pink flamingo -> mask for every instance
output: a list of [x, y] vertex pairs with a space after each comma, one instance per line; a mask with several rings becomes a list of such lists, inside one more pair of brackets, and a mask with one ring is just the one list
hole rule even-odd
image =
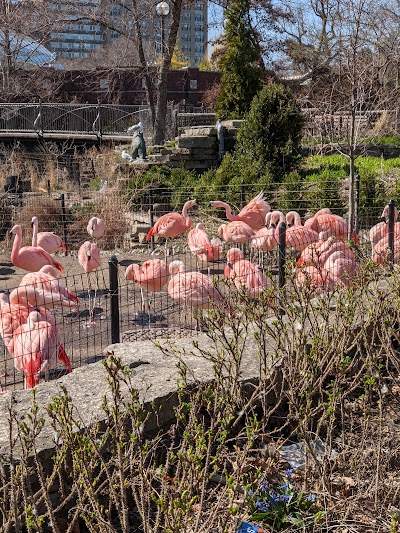
[[324, 268], [329, 274], [331, 280], [334, 285], [340, 284], [350, 288], [359, 270], [358, 266], [354, 260], [352, 260], [340, 251], [336, 251], [330, 255], [325, 263]]
[[251, 241], [251, 247], [261, 251], [269, 252], [274, 250], [277, 246], [277, 241], [275, 235], [275, 226], [270, 225], [270, 222], [272, 213], [268, 212], [265, 219], [265, 227], [258, 230]]
[[168, 284], [168, 294], [174, 300], [185, 306], [197, 309], [201, 309], [210, 308], [214, 305], [221, 303], [221, 293], [214, 285], [210, 277], [198, 272], [186, 272], [185, 266], [182, 261], [172, 261], [169, 266], [169, 272], [172, 276]]
[[91, 301], [91, 282], [89, 274], [101, 266], [101, 262], [100, 251], [96, 243], [93, 243], [89, 241], [85, 241], [80, 247], [78, 253], [78, 259], [83, 269], [87, 273], [88, 289], [88, 300], [90, 320], [86, 324], [88, 327], [95, 324], [94, 319], [96, 297], [97, 287], [94, 292], [93, 307]]
[[38, 232], [38, 218], [34, 215], [31, 222], [33, 228], [32, 243], [33, 248], [38, 246], [42, 248], [50, 254], [52, 254], [60, 250], [66, 253], [66, 248], [65, 244], [61, 238], [52, 232]]
[[[324, 240], [334, 235], [338, 239], [347, 240], [348, 236], [348, 223], [343, 217], [331, 213], [328, 207], [318, 211], [312, 218], [305, 222], [305, 227], [309, 227], [318, 233], [322, 233], [322, 239]], [[359, 239], [357, 234], [353, 233], [352, 237], [355, 243], [359, 244]]]
[[290, 211], [286, 216], [287, 229], [286, 230], [286, 244], [301, 253], [308, 245], [319, 241], [319, 236], [317, 232], [309, 228], [302, 226], [301, 221], [300, 214], [295, 211]]
[[188, 234], [188, 246], [192, 253], [195, 254], [198, 260], [205, 263], [218, 261], [222, 252], [222, 242], [217, 238], [210, 239], [204, 228], [203, 224], [197, 223], [195, 228], [191, 229]]
[[217, 208], [224, 208], [226, 211], [226, 218], [230, 221], [243, 221], [256, 231], [260, 230], [264, 226], [265, 216], [271, 209], [270, 205], [263, 199], [264, 192], [262, 191], [246, 205], [242, 209], [237, 216], [232, 214], [232, 210], [229, 204], [221, 201], [212, 201], [208, 204]]
[[140, 287], [142, 302], [142, 309], [145, 310], [143, 291], [143, 289], [149, 292], [159, 292], [167, 282], [168, 278], [168, 273], [167, 266], [164, 260], [158, 259], [153, 259], [143, 262], [140, 266], [134, 263], [128, 266], [125, 273], [125, 278], [135, 282], [136, 286]]
[[[385, 238], [388, 234], [389, 226], [388, 222], [389, 212], [389, 204], [387, 204], [383, 210], [381, 217], [383, 220], [377, 224], [373, 226], [370, 230], [369, 235], [370, 240], [373, 251], [376, 244], [377, 245], [379, 241]], [[394, 227], [394, 232], [395, 238], [400, 236], [400, 222], [395, 222]], [[394, 220], [396, 221], [398, 217], [399, 211], [395, 206], [394, 211]]]
[[59, 359], [67, 368], [70, 373], [72, 370], [68, 356], [63, 347], [60, 351], [61, 346], [56, 325], [48, 321], [37, 311], [31, 311], [25, 324], [21, 325], [14, 333], [11, 342], [15, 368], [24, 372], [27, 388], [32, 388], [39, 383], [39, 375], [43, 370], [45, 373], [45, 379], [48, 380], [48, 374], [50, 369], [55, 368]]
[[340, 251], [350, 259], [354, 260], [354, 253], [348, 245], [344, 241], [336, 239], [334, 236], [330, 237], [326, 240], [321, 239], [322, 234], [319, 234], [320, 241], [307, 246], [303, 251], [297, 262], [298, 266], [308, 265], [323, 266], [330, 255], [336, 251]]
[[244, 253], [238, 248], [231, 248], [227, 254], [227, 266], [224, 271], [225, 275], [232, 280], [238, 290], [244, 290], [249, 298], [257, 298], [263, 290], [265, 290], [269, 285], [268, 279], [256, 264], [244, 259]]
[[318, 222], [318, 217], [322, 215], [328, 214], [332, 214], [330, 208], [323, 208], [319, 210], [315, 213], [315, 214], [304, 222], [304, 226], [309, 228], [319, 233], [320, 230]]
[[20, 304], [34, 307], [38, 306], [71, 308], [77, 310], [80, 302], [76, 295], [60, 284], [57, 278], [57, 271], [49, 265], [46, 265], [37, 272], [32, 272], [25, 275], [22, 279], [18, 288], [14, 289], [10, 295], [10, 303], [15, 304]]
[[100, 250], [96, 244], [89, 241], [85, 241], [79, 249], [78, 254], [78, 258], [79, 262], [86, 273], [89, 273], [101, 266]]
[[11, 261], [15, 266], [30, 272], [36, 272], [45, 265], [50, 265], [56, 268], [62, 275], [63, 272], [63, 266], [53, 258], [50, 254], [40, 247], [30, 246], [21, 247], [22, 239], [22, 229], [20, 225], [16, 225], [11, 229], [11, 233], [15, 235], [11, 253]]
[[297, 270], [295, 282], [298, 287], [305, 286], [309, 287], [317, 293], [324, 289], [328, 289], [329, 290], [332, 286], [332, 280], [329, 272], [321, 267], [317, 267], [313, 265], [306, 265]]
[[[384, 264], [388, 260], [390, 251], [389, 246], [389, 237], [390, 236], [386, 235], [374, 246], [373, 251], [373, 261], [380, 264]], [[393, 262], [397, 264], [400, 262], [400, 235], [394, 234], [394, 255]]]
[[175, 212], [168, 213], [161, 216], [147, 234], [146, 239], [148, 242], [153, 235], [158, 235], [167, 239], [176, 237], [191, 228], [192, 224], [192, 220], [188, 214], [188, 210], [192, 208], [196, 204], [196, 200], [190, 200], [185, 203], [182, 210], [182, 214]]
[[219, 227], [218, 232], [219, 236], [226, 242], [239, 243], [243, 243], [247, 242], [255, 236], [255, 232], [247, 223], [240, 221], [233, 221], [226, 224], [223, 224]]
[[99, 238], [103, 236], [105, 230], [105, 226], [103, 220], [100, 218], [96, 217], [92, 217], [89, 221], [88, 225], [87, 226], [87, 231], [90, 237], [95, 238]]

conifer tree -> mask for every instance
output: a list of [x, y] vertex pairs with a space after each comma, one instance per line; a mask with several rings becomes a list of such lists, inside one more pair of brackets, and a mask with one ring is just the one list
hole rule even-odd
[[258, 34], [251, 24], [250, 9], [250, 0], [233, 0], [226, 11], [226, 21], [224, 38], [225, 50], [219, 61], [219, 68], [221, 72], [221, 92], [216, 105], [216, 112], [219, 119], [241, 119], [249, 109], [253, 98], [261, 88], [262, 70]]

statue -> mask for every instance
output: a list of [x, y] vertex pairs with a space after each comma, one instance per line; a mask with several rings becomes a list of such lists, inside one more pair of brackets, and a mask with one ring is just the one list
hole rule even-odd
[[146, 147], [143, 132], [143, 125], [140, 121], [139, 123], [128, 128], [127, 132], [130, 133], [132, 132], [131, 153], [131, 159], [132, 161], [136, 160], [143, 161], [147, 160]]

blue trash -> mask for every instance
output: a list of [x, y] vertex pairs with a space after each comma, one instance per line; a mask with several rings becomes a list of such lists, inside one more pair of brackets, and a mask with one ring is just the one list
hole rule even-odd
[[240, 527], [237, 533], [255, 533], [253, 532], [260, 533], [269, 533], [265, 530], [259, 526], [255, 525], [255, 526], [245, 522], [242, 522]]

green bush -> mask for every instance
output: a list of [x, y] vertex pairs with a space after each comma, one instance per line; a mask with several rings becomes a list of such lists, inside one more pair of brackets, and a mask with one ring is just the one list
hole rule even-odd
[[286, 173], [291, 171], [301, 159], [299, 150], [301, 139], [301, 132], [303, 125], [303, 119], [300, 108], [291, 91], [282, 85], [270, 83], [263, 88], [253, 100], [250, 110], [237, 134], [236, 147], [236, 153], [238, 157], [244, 157], [254, 166], [260, 177], [262, 173], [272, 175], [274, 182], [280, 182]]

